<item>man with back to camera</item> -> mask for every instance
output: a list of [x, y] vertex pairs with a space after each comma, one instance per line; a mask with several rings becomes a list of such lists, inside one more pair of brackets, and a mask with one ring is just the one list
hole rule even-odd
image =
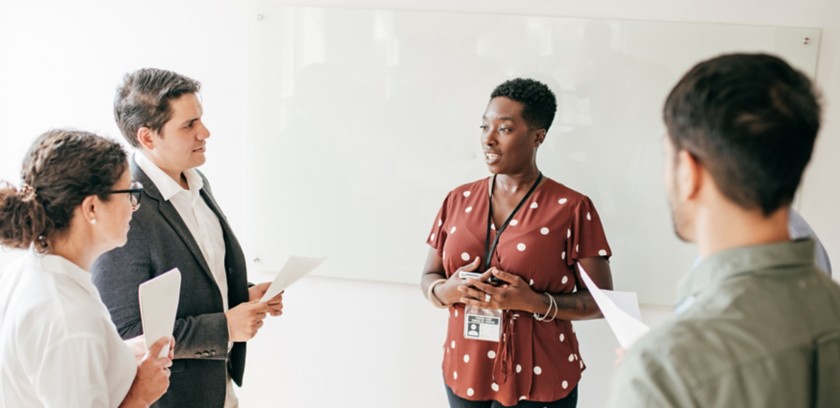
[[703, 260], [681, 283], [676, 316], [639, 340], [627, 353], [615, 376], [611, 405], [615, 407], [840, 407], [840, 288], [814, 264], [814, 240], [790, 240], [788, 221], [791, 201], [810, 158], [820, 123], [820, 106], [810, 81], [783, 61], [768, 55], [733, 54], [713, 58], [692, 68], [673, 89], [665, 102], [665, 182], [677, 237], [696, 244]]
[[258, 301], [268, 288], [269, 282], [251, 286], [247, 280], [244, 254], [224, 215], [215, 201], [205, 176], [195, 169], [205, 162], [206, 141], [210, 134], [202, 121], [203, 110], [199, 96], [199, 82], [170, 71], [146, 68], [126, 75], [117, 92], [114, 104], [115, 119], [124, 137], [136, 150], [130, 162], [132, 177], [144, 185], [144, 205], [133, 215], [127, 245], [100, 256], [92, 268], [93, 279], [122, 337], [130, 338], [143, 333], [137, 293], [140, 284], [176, 267], [181, 271], [182, 282], [174, 333], [176, 343], [169, 390], [154, 406], [161, 407], [234, 407], [239, 406], [230, 380], [241, 386], [245, 361], [245, 342], [253, 337], [262, 325], [266, 314], [276, 316], [282, 314], [282, 294], [264, 303]]

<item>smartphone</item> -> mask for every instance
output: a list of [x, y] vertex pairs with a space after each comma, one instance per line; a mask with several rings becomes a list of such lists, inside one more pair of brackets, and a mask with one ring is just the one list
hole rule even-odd
[[480, 277], [482, 275], [481, 273], [465, 271], [460, 271], [459, 274], [459, 278], [463, 279], [472, 278], [476, 279]]
[[[475, 278], [475, 279], [479, 278], [482, 274], [481, 273], [465, 271], [459, 271], [459, 278], [464, 279], [471, 278]], [[505, 282], [495, 276], [491, 276], [487, 282], [495, 286], [499, 286]]]

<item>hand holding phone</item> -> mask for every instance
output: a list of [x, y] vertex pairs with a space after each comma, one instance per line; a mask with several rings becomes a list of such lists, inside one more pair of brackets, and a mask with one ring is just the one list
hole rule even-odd
[[[472, 278], [477, 279], [481, 277], [482, 273], [464, 271], [460, 271], [458, 276], [462, 279]], [[505, 282], [496, 277], [491, 275], [487, 282], [495, 286], [500, 285]]]

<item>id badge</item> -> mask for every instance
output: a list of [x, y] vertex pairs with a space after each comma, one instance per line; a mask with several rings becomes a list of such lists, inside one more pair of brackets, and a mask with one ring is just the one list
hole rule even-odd
[[472, 306], [465, 306], [464, 333], [464, 338], [469, 339], [495, 342], [499, 342], [501, 337], [501, 327], [503, 312], [501, 309], [493, 309], [479, 308]]

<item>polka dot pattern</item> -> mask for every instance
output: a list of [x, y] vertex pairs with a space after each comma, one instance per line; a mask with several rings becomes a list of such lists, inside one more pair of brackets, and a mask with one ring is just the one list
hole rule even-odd
[[[574, 284], [574, 276], [569, 266], [580, 256], [603, 256], [610, 251], [595, 208], [587, 198], [551, 180], [547, 180], [537, 195], [514, 215], [497, 249], [498, 255], [513, 270], [527, 271], [522, 282], [537, 290], [536, 281], [540, 283], [540, 291], [558, 292], [569, 291]], [[535, 330], [531, 333], [544, 347], [535, 347], [517, 331], [513, 334], [520, 343], [510, 363], [514, 369], [514, 381], [532, 383], [532, 388], [519, 388], [494, 378], [492, 369], [501, 357], [499, 350], [485, 342], [461, 341], [462, 318], [459, 308], [451, 307], [449, 318], [459, 326], [444, 345], [444, 373], [449, 372], [445, 382], [463, 398], [482, 400], [496, 400], [506, 405], [516, 405], [517, 398], [527, 400], [546, 393], [566, 393], [574, 387], [583, 364], [576, 352], [578, 343], [569, 324], [561, 330]], [[458, 268], [483, 255], [487, 218], [481, 203], [487, 193], [487, 179], [465, 186], [451, 195], [447, 208], [441, 208], [435, 227], [427, 233], [427, 244], [442, 252], [446, 251], [444, 264], [448, 268]], [[542, 407], [544, 403], [534, 403], [534, 407]], [[491, 228], [498, 232], [499, 227], [491, 224]], [[556, 258], [558, 248], [561, 253], [561, 259]], [[445, 213], [448, 217], [445, 223], [442, 218]]]

